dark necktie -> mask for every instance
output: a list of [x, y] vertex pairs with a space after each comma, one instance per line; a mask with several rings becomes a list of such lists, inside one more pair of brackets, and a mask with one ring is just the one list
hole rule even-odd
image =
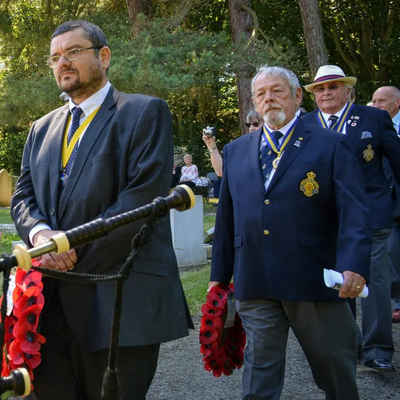
[[[264, 184], [268, 178], [273, 167], [272, 162], [276, 159], [277, 155], [274, 151], [269, 148], [267, 144], [261, 149], [260, 160], [261, 164], [261, 168]], [[279, 139], [284, 135], [279, 131], [272, 131], [272, 135], [276, 141], [278, 143], [279, 143]]]
[[[71, 170], [75, 158], [78, 150], [79, 144], [78, 145], [79, 139], [75, 145], [72, 151], [70, 158], [69, 158], [65, 168], [62, 172], [61, 177], [61, 182], [60, 191], [61, 189], [60, 195], [64, 189]], [[67, 138], [67, 145], [71, 144], [70, 143], [72, 138], [80, 125], [80, 118], [83, 110], [78, 107], [72, 108], [72, 117], [71, 128], [68, 133]]]
[[328, 129], [332, 129], [335, 125], [338, 119], [339, 119], [336, 115], [332, 115], [328, 118], [329, 124]]

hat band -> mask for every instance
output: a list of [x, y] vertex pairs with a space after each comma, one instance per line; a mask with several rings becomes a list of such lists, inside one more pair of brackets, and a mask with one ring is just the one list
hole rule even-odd
[[328, 75], [315, 79], [314, 83], [315, 83], [327, 80], [337, 79], [346, 78], [345, 76], [339, 75]]

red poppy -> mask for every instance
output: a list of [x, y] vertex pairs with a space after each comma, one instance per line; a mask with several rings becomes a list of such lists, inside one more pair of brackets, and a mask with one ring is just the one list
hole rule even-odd
[[201, 310], [202, 314], [212, 314], [216, 316], [220, 316], [223, 310], [223, 309], [219, 307], [215, 307], [211, 305], [206, 302], [202, 305]]
[[46, 342], [46, 339], [41, 335], [35, 332], [28, 330], [25, 334], [23, 340], [21, 337], [21, 340], [20, 347], [22, 351], [29, 354], [33, 354], [38, 353], [40, 349], [42, 344]]
[[20, 347], [20, 341], [18, 340], [14, 340], [11, 344], [9, 349], [9, 353], [8, 355], [10, 360], [14, 366], [16, 366], [20, 367], [24, 362], [23, 352]]
[[207, 314], [202, 316], [201, 323], [202, 325], [207, 327], [210, 329], [217, 329], [221, 327], [222, 325], [222, 321], [220, 317], [219, 316], [215, 316], [211, 314]]

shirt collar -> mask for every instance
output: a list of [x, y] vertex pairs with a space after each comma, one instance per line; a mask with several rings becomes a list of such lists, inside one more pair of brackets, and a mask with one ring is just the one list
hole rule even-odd
[[[283, 134], [283, 135], [279, 140], [279, 142], [281, 142], [291, 127], [292, 125], [298, 117], [296, 114], [295, 117], [288, 123], [282, 127], [277, 130]], [[261, 135], [261, 146], [262, 148], [265, 144], [266, 145], [264, 137], [264, 135]], [[265, 124], [268, 128], [271, 131], [275, 131], [275, 129], [273, 129], [267, 125]]]
[[285, 136], [288, 131], [294, 122], [298, 117], [296, 114], [295, 116], [290, 122], [286, 124], [282, 127], [278, 129], [274, 129], [266, 125], [270, 131], [274, 131], [277, 130], [283, 134]]
[[[111, 86], [110, 82], [108, 81], [104, 87], [84, 101], [79, 105], [86, 117], [89, 115], [103, 103], [108, 93]], [[77, 106], [73, 103], [72, 99], [69, 99], [69, 108], [71, 112], [74, 107], [76, 107]]]
[[340, 118], [342, 115], [346, 106], [347, 106], [347, 102], [343, 107], [342, 109], [337, 112], [333, 114], [325, 113], [321, 111], [322, 114], [324, 118], [325, 122], [328, 122], [328, 120], [331, 115], [336, 115], [340, 120]]
[[395, 129], [397, 133], [398, 134], [399, 134], [400, 120], [400, 110], [392, 119], [393, 124]]

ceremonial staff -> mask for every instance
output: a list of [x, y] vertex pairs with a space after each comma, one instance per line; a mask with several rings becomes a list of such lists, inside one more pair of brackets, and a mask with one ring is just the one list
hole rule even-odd
[[[123, 285], [124, 280], [128, 278], [130, 269], [140, 250], [146, 242], [139, 237], [147, 238], [158, 219], [166, 215], [171, 208], [182, 212], [193, 207], [195, 203], [195, 198], [191, 189], [185, 185], [180, 185], [171, 190], [170, 195], [164, 198], [157, 198], [151, 203], [130, 211], [105, 219], [100, 218], [67, 231], [53, 236], [48, 243], [29, 249], [21, 245], [17, 245], [12, 255], [0, 259], [0, 272], [4, 273], [3, 284], [3, 301], [1, 307], [0, 344], [4, 342], [4, 322], [7, 306], [7, 292], [10, 269], [17, 266], [25, 270], [34, 269], [44, 273], [49, 276], [65, 280], [87, 283], [103, 282], [116, 280], [115, 303], [109, 357], [109, 363], [103, 380], [102, 395], [102, 400], [118, 400], [119, 386], [116, 366], [118, 354], [119, 329], [120, 323]], [[151, 228], [146, 230], [143, 226], [133, 240], [133, 250], [117, 275], [105, 275], [83, 274], [72, 272], [64, 272], [31, 266], [31, 260], [35, 258], [51, 252], [62, 253], [76, 247], [93, 241], [106, 236], [109, 232], [146, 217], [150, 217], [147, 226]], [[12, 371], [9, 377], [0, 377], [0, 395], [9, 389], [20, 395], [28, 395], [30, 391], [30, 378], [25, 368]]]

